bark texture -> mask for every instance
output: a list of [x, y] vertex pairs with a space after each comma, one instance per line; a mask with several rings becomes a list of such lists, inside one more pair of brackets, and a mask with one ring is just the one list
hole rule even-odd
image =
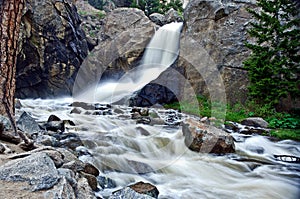
[[0, 56], [1, 60], [0, 75], [0, 114], [6, 116], [11, 120], [15, 129], [14, 123], [15, 124], [13, 117], [14, 111], [14, 105], [15, 83], [16, 64], [17, 52], [18, 40], [20, 28], [20, 23], [22, 14], [22, 10], [24, 6], [24, 0], [0, 0]]

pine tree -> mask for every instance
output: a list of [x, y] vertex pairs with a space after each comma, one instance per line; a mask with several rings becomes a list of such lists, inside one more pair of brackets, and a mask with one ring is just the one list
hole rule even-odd
[[251, 23], [251, 28], [248, 32], [250, 36], [254, 38], [255, 42], [249, 42], [245, 44], [253, 52], [250, 56], [244, 63], [245, 67], [249, 72], [249, 77], [250, 81], [249, 92], [254, 101], [260, 104], [268, 104], [272, 106], [276, 106], [282, 98], [289, 96], [294, 97], [299, 97], [300, 95], [299, 89], [300, 83], [299, 79], [300, 71], [300, 28], [299, 9], [296, 1], [290, 0], [258, 0], [257, 5], [261, 8], [259, 12], [249, 9], [249, 13], [253, 15], [255, 21]]

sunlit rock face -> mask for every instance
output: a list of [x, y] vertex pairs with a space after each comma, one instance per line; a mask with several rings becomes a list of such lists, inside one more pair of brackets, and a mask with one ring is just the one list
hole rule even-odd
[[[232, 103], [241, 102], [245, 102], [248, 82], [247, 73], [243, 68], [243, 62], [251, 52], [243, 44], [250, 38], [246, 31], [249, 27], [249, 23], [252, 19], [246, 8], [255, 8], [255, 1], [248, 0], [242, 1], [233, 0], [225, 1], [191, 0], [185, 9], [184, 15], [185, 21], [185, 25], [182, 33], [180, 57], [179, 64], [185, 68], [185, 75], [192, 85], [196, 93], [209, 96], [209, 92], [206, 85], [208, 81], [203, 79], [203, 74], [199, 74], [195, 69], [202, 63], [204, 67], [210, 68], [215, 67], [220, 72], [225, 88], [228, 101]], [[209, 79], [217, 78], [214, 73]], [[212, 63], [207, 63], [208, 58]]]
[[22, 28], [20, 41], [20, 51], [18, 55], [17, 68], [17, 89], [16, 96], [21, 98], [36, 97], [48, 97], [60, 95], [66, 95], [71, 93], [74, 77], [82, 62], [88, 53], [88, 49], [85, 35], [80, 26], [81, 21], [77, 13], [77, 10], [71, 0], [64, 1], [54, 0], [49, 1], [43, 0], [27, 0], [26, 5], [22, 19]]

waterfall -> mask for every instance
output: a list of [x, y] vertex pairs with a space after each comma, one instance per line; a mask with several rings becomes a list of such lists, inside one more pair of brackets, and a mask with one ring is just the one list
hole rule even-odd
[[147, 47], [145, 51], [140, 65], [137, 67], [126, 73], [117, 81], [107, 81], [98, 85], [96, 90], [94, 93], [94, 101], [106, 103], [112, 103], [129, 96], [134, 92], [142, 89], [145, 85], [154, 80], [164, 71], [177, 59], [179, 51], [179, 42], [180, 32], [182, 27], [182, 23], [172, 22], [174, 23], [167, 24], [157, 30], [154, 35]]

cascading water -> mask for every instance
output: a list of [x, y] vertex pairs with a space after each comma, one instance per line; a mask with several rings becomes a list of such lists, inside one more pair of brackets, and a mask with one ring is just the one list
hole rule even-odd
[[[69, 127], [65, 133], [77, 133], [90, 153], [80, 157], [84, 161], [93, 163], [105, 176], [115, 180], [118, 187], [109, 189], [105, 189], [98, 193], [101, 198], [107, 198], [113, 192], [131, 183], [141, 181], [153, 183], [160, 192], [159, 199], [204, 199], [208, 198], [225, 199], [229, 198], [236, 199], [270, 198], [275, 199], [299, 199], [299, 191], [300, 169], [299, 164], [282, 162], [275, 159], [273, 155], [285, 155], [300, 156], [300, 143], [293, 141], [283, 141], [275, 143], [260, 135], [238, 138], [241, 134], [236, 134], [238, 142], [236, 142], [236, 153], [224, 156], [217, 156], [192, 152], [185, 145], [181, 127], [177, 126], [136, 124], [136, 121], [131, 119], [131, 107], [113, 105], [110, 115], [99, 115], [97, 110], [88, 110], [79, 114], [71, 114], [72, 107], [69, 106], [73, 99], [57, 99], [55, 100], [21, 100], [22, 109], [17, 111], [17, 115], [22, 111], [28, 112], [39, 122], [45, 122], [50, 115], [54, 114], [64, 120], [70, 120], [76, 123], [76, 127]], [[157, 77], [174, 62], [178, 54], [180, 30], [182, 23], [169, 24], [158, 30], [148, 46], [140, 66], [124, 76], [117, 82], [106, 83], [98, 86], [93, 100], [99, 102], [114, 102], [140, 89], [146, 84]], [[163, 119], [166, 114], [165, 110], [150, 109], [150, 114]], [[192, 117], [182, 114], [183, 118]]]
[[[114, 105], [112, 109], [112, 115], [96, 115], [90, 110], [81, 114], [70, 114], [73, 107], [68, 106], [73, 99], [63, 99], [59, 100], [22, 100], [22, 110], [29, 113], [40, 122], [45, 122], [50, 115], [54, 114], [65, 120], [72, 120], [77, 126], [71, 127], [66, 132], [79, 134], [85, 146], [91, 155], [86, 155], [79, 157], [84, 161], [90, 162], [97, 166], [103, 175], [116, 181], [118, 187], [104, 190], [98, 193], [104, 199], [112, 192], [130, 184], [140, 181], [149, 182], [155, 185], [160, 192], [159, 199], [225, 199], [229, 198], [236, 199], [251, 199], [255, 198], [276, 199], [299, 199], [300, 164], [282, 162], [275, 159], [273, 155], [287, 155], [300, 156], [300, 146], [299, 142], [288, 140], [277, 142], [273, 142], [262, 136], [245, 136], [238, 134], [234, 134], [235, 137], [240, 136], [240, 141], [236, 143], [236, 153], [224, 156], [217, 156], [192, 152], [185, 146], [182, 131], [180, 126], [169, 127], [164, 125], [151, 125], [137, 124], [131, 117], [130, 108]], [[150, 114], [164, 116], [165, 110], [150, 109]], [[183, 114], [183, 118], [190, 117]]]
[[[167, 24], [162, 27], [158, 29], [145, 50], [142, 60], [141, 64], [137, 67], [127, 73], [117, 81], [108, 81], [101, 83], [97, 86], [96, 91], [94, 88], [88, 91], [83, 93], [84, 97], [80, 96], [78, 97], [82, 100], [97, 102], [108, 103], [112, 103], [117, 101], [125, 97], [130, 96], [134, 92], [143, 88], [147, 84], [158, 77], [165, 70], [175, 61], [178, 56], [179, 50], [179, 42], [180, 32], [182, 27], [182, 23], [172, 22], [174, 23]], [[86, 99], [87, 95], [88, 96], [93, 99]]]

